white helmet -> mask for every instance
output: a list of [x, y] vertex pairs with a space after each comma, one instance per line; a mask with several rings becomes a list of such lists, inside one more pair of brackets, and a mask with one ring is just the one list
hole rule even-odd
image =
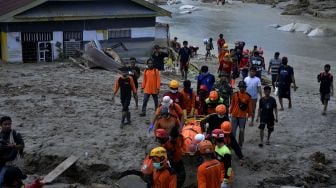
[[205, 140], [205, 136], [202, 134], [196, 134], [194, 138], [194, 140], [197, 142], [195, 143], [199, 143]]
[[162, 101], [162, 105], [167, 107], [174, 102], [173, 101], [169, 96], [164, 96]]

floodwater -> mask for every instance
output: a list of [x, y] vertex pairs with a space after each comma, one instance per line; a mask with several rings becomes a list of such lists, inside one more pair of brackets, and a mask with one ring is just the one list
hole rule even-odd
[[245, 41], [248, 47], [255, 45], [260, 46], [269, 53], [265, 56], [272, 55], [276, 50], [284, 54], [316, 58], [321, 60], [334, 61], [336, 58], [336, 37], [320, 38], [311, 38], [301, 33], [297, 33], [283, 32], [267, 26], [273, 24], [285, 25], [293, 22], [310, 24], [314, 27], [326, 26], [336, 30], [336, 20], [329, 20], [310, 17], [298, 16], [286, 16], [280, 15], [280, 10], [271, 7], [267, 5], [260, 5], [237, 2], [223, 6], [218, 6], [215, 4], [208, 4], [192, 1], [182, 1], [186, 4], [194, 5], [198, 8], [190, 14], [180, 14], [179, 7], [184, 4], [163, 7], [173, 12], [172, 18], [164, 18], [159, 20], [170, 23], [170, 33], [171, 38], [177, 36], [181, 42], [187, 39], [191, 44], [201, 46], [201, 52], [204, 52], [203, 38], [213, 37], [215, 42], [218, 37], [219, 33], [223, 33], [226, 40], [232, 46], [236, 40], [240, 40]]

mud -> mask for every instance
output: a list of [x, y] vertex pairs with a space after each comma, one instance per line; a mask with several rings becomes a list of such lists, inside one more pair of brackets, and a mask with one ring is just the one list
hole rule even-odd
[[[146, 131], [152, 117], [154, 104], [150, 99], [147, 110], [147, 117], [138, 117], [139, 110], [135, 108], [134, 100], [131, 104], [132, 125], [126, 126], [123, 130], [119, 130], [121, 106], [117, 96], [114, 105], [111, 99], [113, 84], [118, 75], [115, 73], [97, 69], [93, 70], [83, 70], [70, 63], [40, 64], [0, 64], [0, 114], [12, 116], [14, 128], [23, 134], [26, 143], [24, 171], [35, 176], [45, 175], [71, 154], [80, 157], [79, 161], [51, 185], [46, 187], [96, 187], [100, 186], [117, 187], [118, 181], [132, 174], [138, 175], [141, 163], [145, 154], [146, 147], [154, 142], [151, 136], [147, 136]], [[224, 37], [231, 43], [242, 35], [249, 46], [253, 45], [256, 40], [263, 44], [266, 61], [280, 48], [281, 55], [287, 55], [291, 64], [294, 68], [299, 90], [293, 93], [293, 108], [279, 113], [279, 120], [271, 139], [271, 145], [259, 148], [259, 132], [257, 125], [246, 128], [243, 152], [245, 156], [245, 166], [240, 166], [237, 157], [233, 153], [233, 166], [235, 174], [234, 188], [295, 186], [300, 187], [336, 187], [336, 181], [336, 129], [335, 125], [336, 117], [335, 98], [331, 99], [327, 117], [320, 115], [322, 108], [319, 99], [316, 76], [321, 70], [323, 65], [328, 63], [335, 67], [334, 54], [325, 51], [334, 47], [323, 39], [309, 39], [296, 35], [274, 31], [263, 26], [273, 23], [281, 23], [276, 20], [262, 21], [262, 23], [255, 22], [258, 26], [258, 31], [254, 31], [251, 25], [250, 29], [251, 35], [245, 36], [239, 27], [230, 21], [232, 29], [224, 30]], [[172, 34], [178, 36], [182, 41], [185, 37], [191, 43], [201, 43], [204, 36], [216, 36], [221, 30], [217, 24], [209, 24], [215, 21], [198, 18], [213, 13], [214, 19], [231, 10], [224, 11], [197, 4], [203, 8], [196, 14], [173, 17]], [[197, 158], [185, 158], [187, 173], [186, 187], [196, 187], [196, 170]], [[229, 5], [235, 19], [239, 18], [237, 14], [242, 14], [241, 8], [246, 9], [249, 15], [254, 9], [258, 12], [267, 11], [264, 6], [238, 5]], [[217, 65], [216, 60], [205, 62], [196, 58], [192, 61], [199, 65], [208, 64], [212, 72], [216, 71]], [[162, 77], [162, 93], [167, 90], [166, 85], [171, 78], [177, 78], [170, 74]], [[186, 22], [192, 23], [193, 18], [210, 29], [194, 28], [195, 24], [189, 26]], [[139, 92], [140, 100], [138, 104], [142, 105], [142, 96]], [[194, 29], [193, 36], [187, 33]], [[258, 17], [264, 17], [257, 14], [252, 15]], [[286, 99], [284, 105], [288, 107]], [[255, 36], [258, 32], [263, 34]]]

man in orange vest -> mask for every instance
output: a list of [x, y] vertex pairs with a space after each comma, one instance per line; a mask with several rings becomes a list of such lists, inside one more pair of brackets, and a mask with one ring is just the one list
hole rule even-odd
[[152, 59], [148, 59], [147, 61], [147, 65], [148, 67], [144, 72], [141, 92], [144, 93], [144, 97], [143, 101], [142, 112], [140, 115], [141, 116], [146, 116], [146, 109], [149, 98], [151, 96], [153, 97], [155, 106], [155, 110], [157, 109], [158, 105], [158, 95], [160, 91], [160, 73], [158, 69], [154, 68], [153, 60]]

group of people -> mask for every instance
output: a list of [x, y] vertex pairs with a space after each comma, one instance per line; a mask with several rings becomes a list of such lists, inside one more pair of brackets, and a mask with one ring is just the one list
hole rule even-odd
[[[169, 92], [164, 93], [160, 104], [159, 102], [160, 84], [160, 70], [155, 68], [153, 59], [149, 59], [143, 75], [143, 81], [141, 87], [144, 97], [141, 116], [145, 116], [149, 97], [153, 95], [155, 114], [148, 131], [153, 130], [158, 147], [149, 148], [144, 164], [143, 171], [147, 178], [149, 187], [182, 187], [186, 174], [183, 163], [183, 144], [184, 138], [181, 133], [183, 127], [192, 118], [198, 116], [204, 117], [200, 122], [203, 134], [195, 136], [197, 147], [197, 152], [201, 157], [201, 162], [198, 168], [198, 187], [226, 187], [231, 180], [231, 149], [233, 149], [243, 165], [242, 146], [243, 148], [245, 126], [250, 117], [249, 126], [253, 126], [255, 122], [259, 122], [260, 136], [259, 148], [264, 146], [264, 131], [267, 126], [268, 132], [265, 145], [270, 145], [270, 138], [275, 124], [278, 120], [278, 112], [276, 99], [271, 96], [272, 88], [278, 94], [280, 105], [280, 111], [284, 110], [282, 99], [286, 97], [289, 101], [288, 107], [292, 109], [291, 95], [290, 90], [293, 83], [294, 92], [297, 88], [293, 68], [289, 66], [287, 57], [280, 58], [280, 53], [276, 52], [273, 58], [269, 61], [268, 74], [272, 75], [272, 87], [266, 86], [262, 89], [262, 70], [267, 70], [262, 49], [255, 47], [251, 50], [244, 49], [245, 43], [240, 41], [235, 43], [234, 49], [228, 49], [228, 45], [225, 41], [221, 33], [217, 42], [219, 57], [218, 79], [210, 73], [208, 66], [202, 66], [198, 75], [196, 92], [191, 86], [191, 81], [186, 78], [187, 67], [191, 57], [188, 47], [188, 43], [183, 43], [183, 47], [178, 50], [180, 55], [185, 52], [187, 58], [179, 58], [181, 71], [186, 71], [183, 77], [183, 84], [181, 88], [178, 80], [171, 80], [168, 86]], [[325, 106], [324, 115], [330, 97], [333, 93], [332, 76], [329, 72], [331, 65], [325, 65], [325, 72], [318, 75], [318, 80], [321, 84], [321, 101]], [[241, 76], [243, 80], [238, 83], [239, 91], [233, 92], [234, 86], [231, 81]], [[137, 88], [133, 88], [131, 83], [128, 90], [136, 95]], [[238, 138], [235, 140], [239, 128]], [[131, 98], [129, 93], [128, 104]]]
[[8, 116], [4, 116], [0, 118], [0, 124], [1, 128], [0, 135], [0, 187], [7, 188], [41, 188], [44, 183], [42, 179], [36, 179], [32, 184], [28, 185], [23, 185], [23, 180], [28, 177], [22, 173], [21, 169], [17, 167], [17, 162], [19, 158], [23, 158], [24, 141], [20, 133], [13, 129], [12, 128], [12, 118]]

